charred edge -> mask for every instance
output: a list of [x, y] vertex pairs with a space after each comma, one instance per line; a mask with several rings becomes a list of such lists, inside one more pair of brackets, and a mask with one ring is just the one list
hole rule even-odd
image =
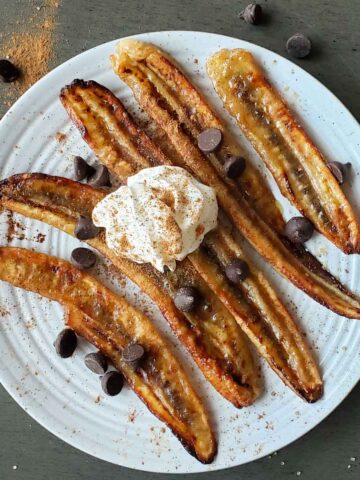
[[[143, 396], [138, 393], [131, 380], [124, 371], [120, 372], [124, 375], [129, 385], [132, 389], [139, 397], [154, 416], [167, 425], [176, 438], [179, 440], [187, 452], [203, 464], [208, 464], [212, 462], [217, 452], [217, 444], [214, 438], [214, 452], [212, 452], [210, 457], [206, 459], [199, 457], [193, 444], [182, 437], [177, 430], [165, 421], [157, 411], [152, 408], [151, 403]], [[102, 331], [99, 327], [91, 325], [90, 327], [92, 335], [89, 335], [87, 338], [92, 340], [92, 343], [95, 343], [97, 348], [106, 355], [107, 351], [102, 347], [102, 341], [110, 344], [114, 351], [121, 354], [123, 352], [112, 339]], [[96, 335], [100, 339], [96, 340]]]

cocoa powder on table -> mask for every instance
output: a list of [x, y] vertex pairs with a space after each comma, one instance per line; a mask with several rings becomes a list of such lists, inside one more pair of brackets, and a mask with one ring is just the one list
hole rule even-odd
[[3, 87], [2, 98], [5, 105], [9, 106], [32, 85], [48, 72], [49, 68], [49, 64], [53, 55], [55, 19], [56, 10], [59, 6], [59, 2], [52, 0], [45, 0], [40, 8], [34, 3], [31, 7], [33, 13], [28, 17], [22, 12], [21, 18], [26, 17], [26, 20], [20, 20], [16, 22], [16, 31], [12, 32], [3, 32], [0, 39], [0, 58], [5, 58], [9, 60], [21, 70], [21, 77], [16, 81]]

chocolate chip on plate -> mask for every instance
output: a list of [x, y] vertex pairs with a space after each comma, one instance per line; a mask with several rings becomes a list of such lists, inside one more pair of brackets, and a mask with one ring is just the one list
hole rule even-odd
[[296, 33], [287, 40], [286, 47], [287, 50], [290, 55], [295, 58], [303, 58], [310, 54], [311, 48], [311, 42], [309, 38], [300, 33]]
[[262, 16], [262, 9], [261, 5], [255, 3], [251, 3], [241, 12], [239, 14], [239, 18], [243, 19], [246, 23], [250, 24], [257, 25], [261, 22]]
[[240, 156], [230, 156], [225, 160], [224, 165], [224, 170], [228, 178], [234, 179], [240, 176], [243, 172], [245, 168], [246, 164], [246, 162], [244, 158]]
[[20, 75], [20, 71], [13, 63], [6, 59], [1, 59], [0, 62], [0, 76], [3, 82], [8, 83], [12, 82], [18, 79]]
[[340, 185], [342, 185], [346, 180], [348, 173], [349, 168], [351, 167], [351, 163], [344, 164], [336, 161], [332, 162], [329, 162], [327, 165], [331, 172], [335, 177]]
[[95, 237], [99, 234], [100, 230], [100, 228], [94, 225], [94, 224], [90, 218], [82, 216], [80, 216], [76, 225], [74, 232], [76, 237], [80, 240], [85, 240], [90, 239]]
[[99, 187], [110, 186], [110, 179], [109, 170], [103, 165], [99, 165], [96, 169], [95, 173], [88, 178], [88, 183], [91, 185], [95, 187]]
[[138, 368], [145, 354], [145, 351], [141, 344], [134, 343], [129, 345], [125, 347], [122, 353], [122, 357], [123, 361], [133, 368], [135, 370]]
[[220, 144], [222, 140], [222, 133], [220, 129], [214, 128], [208, 128], [198, 135], [197, 140], [198, 146], [202, 152], [206, 153], [210, 153], [216, 150]]
[[59, 333], [54, 343], [55, 349], [58, 355], [63, 358], [67, 358], [71, 356], [74, 352], [76, 348], [77, 344], [77, 337], [74, 331], [70, 328], [66, 328]]
[[286, 223], [285, 228], [285, 235], [294, 243], [303, 243], [310, 239], [312, 235], [314, 230], [313, 225], [307, 218], [303, 217], [293, 217]]
[[248, 264], [244, 261], [240, 259], [236, 259], [231, 262], [225, 267], [225, 273], [227, 277], [231, 282], [236, 283], [240, 281], [242, 281], [248, 277], [250, 271], [249, 268]]
[[75, 156], [74, 159], [74, 176], [77, 181], [80, 181], [94, 174], [95, 170], [92, 166], [91, 166], [80, 156]]
[[199, 298], [199, 291], [194, 287], [192, 286], [180, 287], [175, 294], [174, 299], [175, 306], [181, 311], [185, 312], [189, 312], [194, 309], [198, 302]]
[[106, 357], [100, 352], [94, 352], [86, 355], [84, 361], [87, 368], [93, 372], [99, 375], [102, 375], [106, 373], [108, 366], [108, 362]]
[[87, 269], [91, 268], [96, 264], [97, 258], [96, 254], [91, 250], [86, 248], [85, 248], [80, 247], [73, 250], [71, 256], [71, 260], [74, 265], [78, 268], [83, 269]]
[[124, 381], [122, 374], [116, 371], [109, 371], [102, 376], [101, 380], [101, 384], [102, 388], [105, 393], [106, 394], [110, 396], [114, 396], [120, 393], [123, 387]]

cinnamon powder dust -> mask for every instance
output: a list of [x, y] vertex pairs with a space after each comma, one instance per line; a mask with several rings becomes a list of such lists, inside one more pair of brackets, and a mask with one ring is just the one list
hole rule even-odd
[[[6, 86], [4, 103], [9, 107], [15, 99], [23, 93], [38, 80], [48, 72], [49, 68], [49, 63], [53, 56], [55, 17], [56, 11], [59, 6], [59, 1], [49, 0], [40, 3], [31, 2], [31, 13], [25, 20], [17, 21], [16, 32], [8, 32], [2, 35], [0, 46], [0, 58], [7, 58], [19, 68], [21, 72], [21, 77], [13, 83]], [[26, 17], [26, 12], [23, 12], [18, 16], [22, 18]]]

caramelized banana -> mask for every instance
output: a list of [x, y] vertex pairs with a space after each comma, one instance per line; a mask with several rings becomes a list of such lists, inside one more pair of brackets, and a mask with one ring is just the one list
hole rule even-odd
[[[246, 339], [233, 317], [187, 260], [180, 263], [174, 273], [161, 274], [149, 265], [139, 265], [116, 255], [106, 245], [103, 233], [87, 242], [111, 261], [113, 265], [138, 285], [157, 305], [182, 343], [189, 351], [206, 378], [218, 391], [223, 396], [237, 407], [247, 406], [254, 402], [260, 391], [258, 374]], [[90, 218], [93, 208], [106, 195], [104, 191], [60, 177], [53, 177], [42, 174], [25, 174], [14, 176], [0, 183], [0, 206], [24, 215], [45, 222], [73, 236], [77, 220], [80, 215]], [[192, 312], [182, 313], [176, 308], [172, 299], [175, 292], [179, 287], [190, 284], [198, 289], [203, 300], [201, 305]]]
[[303, 215], [307, 217], [322, 234], [346, 253], [360, 253], [360, 226], [351, 207], [337, 181], [327, 166], [326, 160], [294, 117], [283, 100], [265, 78], [263, 73], [250, 52], [240, 49], [233, 50], [222, 50], [215, 54], [208, 60], [207, 69], [216, 90], [228, 112], [235, 118], [242, 131], [251, 142], [271, 172], [282, 193]]
[[[256, 346], [260, 353], [288, 386], [308, 401], [314, 401], [321, 396], [322, 383], [314, 361], [293, 319], [264, 276], [246, 256], [245, 252], [236, 243], [230, 231], [221, 225], [218, 230], [218, 234], [211, 233], [207, 236], [206, 247], [188, 256], [189, 260], [208, 285], [223, 303]], [[170, 160], [133, 121], [121, 103], [109, 90], [94, 82], [75, 81], [72, 85], [64, 88], [61, 94], [61, 100], [69, 113], [100, 160], [111, 169], [115, 176], [125, 182], [129, 172], [135, 172], [144, 167], [161, 164], [171, 164]], [[224, 274], [225, 266], [235, 258], [244, 258], [250, 267], [250, 274], [246, 280], [231, 286]], [[112, 145], [110, 155], [108, 145]], [[262, 203], [260, 196], [258, 202]]]
[[[115, 367], [121, 371], [132, 389], [147, 406], [151, 412], [168, 425], [190, 453], [203, 463], [211, 463], [216, 453], [216, 443], [207, 414], [201, 402], [191, 385], [185, 373], [164, 339], [146, 316], [127, 303], [125, 299], [113, 293], [88, 274], [57, 258], [19, 248], [0, 247], [0, 279], [13, 285], [39, 294], [62, 304], [75, 314], [70, 315], [68, 324], [80, 335], [85, 337], [110, 358]], [[139, 369], [134, 370], [122, 360], [122, 350], [132, 343], [139, 343], [144, 347], [146, 354]]]
[[[276, 214], [276, 222], [272, 222], [275, 202], [270, 192], [267, 201], [273, 205], [267, 209], [272, 212], [268, 219], [261, 215], [246, 192], [246, 183], [243, 188], [226, 177], [219, 167], [223, 162], [223, 158], [214, 152], [209, 160], [197, 147], [197, 132], [214, 125], [210, 120], [220, 125], [218, 120], [195, 89], [184, 75], [161, 50], [152, 45], [130, 39], [122, 41], [118, 44], [116, 54], [112, 56], [113, 69], [131, 89], [140, 105], [165, 133], [173, 148], [178, 154], [175, 160], [178, 165], [185, 168], [201, 181], [215, 189], [220, 206], [237, 229], [264, 258], [281, 274], [317, 301], [337, 313], [350, 318], [360, 318], [360, 300], [343, 286], [321, 266], [318, 261], [303, 249], [298, 249], [279, 234], [280, 216]], [[261, 177], [251, 169], [251, 191], [263, 190]], [[232, 152], [232, 143], [226, 144], [225, 136], [222, 151]]]

